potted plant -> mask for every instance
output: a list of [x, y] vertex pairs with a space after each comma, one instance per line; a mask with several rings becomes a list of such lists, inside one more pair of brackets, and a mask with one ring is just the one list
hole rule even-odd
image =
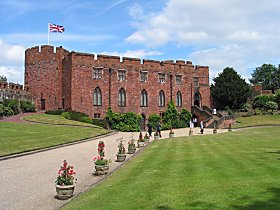
[[154, 134], [154, 140], [159, 140], [159, 132], [157, 130]]
[[145, 143], [145, 140], [143, 138], [142, 132], [140, 132], [137, 144], [138, 144], [138, 147], [143, 147]]
[[105, 154], [104, 148], [105, 150], [105, 145], [103, 141], [99, 141], [98, 146], [98, 154], [100, 154], [96, 157], [93, 157], [94, 164], [95, 170], [94, 174], [97, 175], [102, 175], [107, 174], [109, 170], [109, 166], [110, 160], [104, 158]]
[[124, 141], [123, 138], [119, 138], [121, 139], [117, 139], [117, 142], [119, 142], [118, 146], [117, 161], [117, 162], [121, 162], [125, 161], [126, 158], [125, 149], [123, 142]]
[[135, 139], [133, 138], [133, 134], [128, 142], [128, 154], [134, 154], [136, 150]]
[[144, 137], [144, 142], [147, 143], [149, 142], [149, 137], [147, 132]]
[[59, 199], [67, 199], [73, 196], [75, 185], [76, 180], [74, 176], [75, 176], [76, 172], [74, 171], [74, 167], [69, 164], [68, 164], [66, 160], [64, 160], [63, 163], [58, 172], [58, 176], [55, 182], [56, 184], [56, 189], [57, 195], [55, 196]]
[[172, 127], [169, 132], [169, 138], [173, 138], [174, 136], [174, 130], [173, 132]]
[[229, 123], [228, 132], [231, 132], [232, 131], [232, 127], [231, 123]]

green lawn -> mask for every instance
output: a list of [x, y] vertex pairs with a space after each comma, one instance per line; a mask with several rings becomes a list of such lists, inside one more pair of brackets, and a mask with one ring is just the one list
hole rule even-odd
[[34, 122], [45, 123], [55, 125], [69, 125], [82, 126], [93, 127], [97, 127], [97, 126], [90, 124], [76, 121], [70, 120], [69, 120], [65, 118], [60, 115], [56, 115], [40, 114], [36, 114], [34, 115], [30, 115], [23, 118], [25, 120], [31, 121]]
[[0, 129], [1, 133], [0, 138], [0, 156], [32, 150], [36, 149], [43, 148], [75, 141], [96, 136], [102, 134], [107, 133], [106, 129], [85, 127], [61, 126], [50, 125], [32, 124], [24, 124], [16, 123], [0, 122]]
[[100, 210], [147, 209], [169, 210], [178, 209], [235, 209], [239, 210], [252, 209], [280, 209], [280, 143], [279, 139], [280, 133], [279, 127], [269, 127], [265, 128], [258, 128], [215, 135], [194, 136], [155, 141], [141, 153], [101, 183], [96, 187], [79, 196], [66, 205], [63, 209], [96, 209]]
[[266, 125], [280, 125], [280, 116], [279, 114], [277, 115], [261, 115], [246, 117], [240, 117], [236, 118], [237, 123], [233, 125], [233, 128], [238, 128], [251, 126]]

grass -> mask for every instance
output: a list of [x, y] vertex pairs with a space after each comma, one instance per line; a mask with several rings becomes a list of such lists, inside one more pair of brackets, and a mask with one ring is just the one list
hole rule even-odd
[[112, 209], [116, 210], [129, 209], [155, 209], [159, 210], [204, 209], [235, 209], [239, 210], [252, 209], [280, 209], [280, 181], [279, 177], [280, 171], [280, 143], [279, 139], [280, 129], [273, 127], [259, 128], [214, 135], [195, 136], [155, 141], [141, 153], [97, 186], [72, 200], [62, 209], [99, 209]]
[[92, 127], [96, 127], [98, 126], [86, 123], [70, 120], [69, 120], [65, 118], [60, 115], [56, 115], [40, 114], [36, 114], [34, 115], [30, 115], [23, 118], [24, 120], [28, 120], [29, 121], [43, 123], [55, 125], [68, 125], [81, 126]]
[[34, 124], [25, 124], [15, 123], [1, 122], [0, 125], [1, 134], [0, 137], [0, 156], [23, 152], [43, 148], [49, 147], [66, 143], [72, 142], [83, 139], [93, 137], [98, 135], [107, 133], [106, 129], [97, 128], [83, 127], [61, 126], [48, 125]]
[[280, 114], [276, 115], [256, 115], [248, 117], [237, 117], [236, 120], [238, 123], [233, 125], [233, 128], [237, 128], [253, 126], [266, 125], [280, 125]]

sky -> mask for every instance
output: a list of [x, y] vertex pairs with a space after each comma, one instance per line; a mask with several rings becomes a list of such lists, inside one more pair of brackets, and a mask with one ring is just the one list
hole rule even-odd
[[255, 68], [265, 63], [270, 63], [278, 67], [280, 55], [280, 0], [253, 0], [247, 1], [239, 0], [116, 0], [26, 0], [0, 0], [0, 74], [8, 77], [8, 82], [24, 83], [24, 53], [26, 49], [34, 46], [48, 44], [48, 23], [58, 24], [65, 27], [65, 33], [50, 33], [50, 45], [59, 46], [71, 51], [113, 55], [158, 60], [190, 60], [195, 65], [210, 66], [210, 81], [227, 67], [233, 67], [247, 82]]

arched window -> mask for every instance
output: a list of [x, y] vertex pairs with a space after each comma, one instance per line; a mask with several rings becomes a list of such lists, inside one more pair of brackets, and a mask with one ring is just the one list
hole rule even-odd
[[201, 107], [201, 97], [199, 93], [197, 91], [194, 96], [194, 105], [199, 106], [197, 107]]
[[101, 89], [98, 87], [96, 87], [93, 94], [93, 102], [94, 106], [101, 106], [102, 104], [102, 96]]
[[148, 96], [146, 90], [142, 90], [141, 93], [141, 99], [140, 106], [145, 107], [149, 106], [148, 105]]
[[126, 106], [126, 94], [124, 89], [122, 88], [121, 88], [118, 95], [118, 105], [121, 106]]
[[182, 95], [180, 91], [178, 91], [176, 97], [176, 106], [181, 107], [182, 105]]
[[162, 107], [165, 106], [165, 97], [164, 92], [162, 89], [159, 93], [158, 104], [158, 106]]

